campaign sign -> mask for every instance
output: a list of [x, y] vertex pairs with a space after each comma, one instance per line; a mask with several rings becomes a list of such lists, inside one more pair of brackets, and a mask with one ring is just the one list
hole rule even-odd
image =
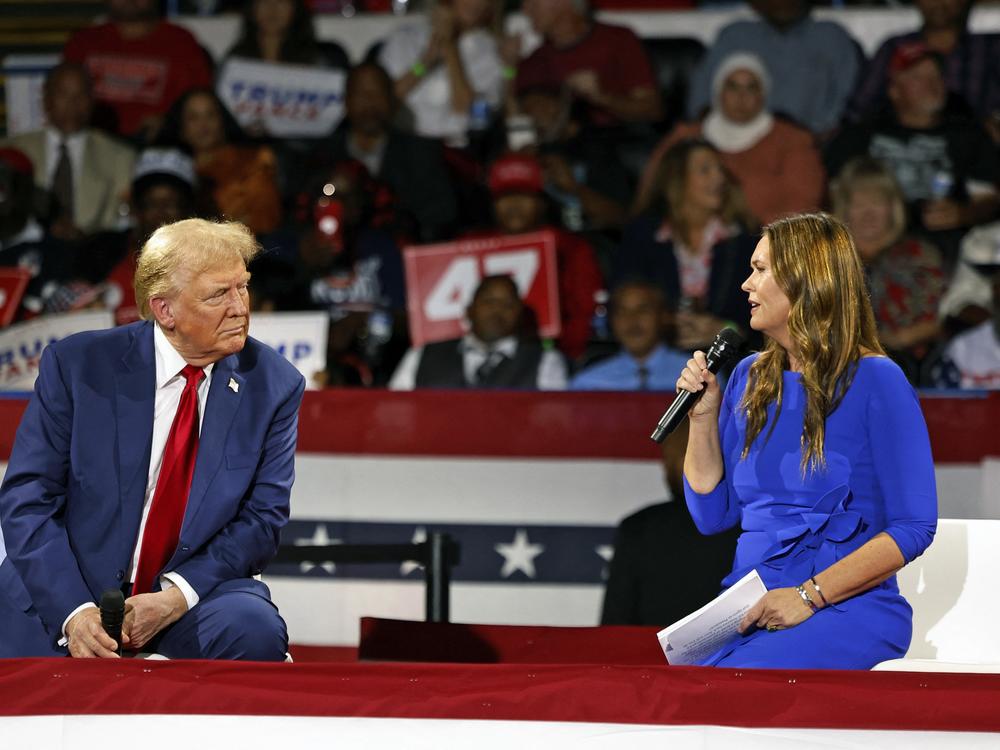
[[43, 128], [46, 123], [42, 92], [44, 81], [50, 69], [59, 62], [60, 54], [13, 54], [2, 57], [2, 72], [5, 82], [4, 89], [6, 104], [6, 133], [8, 137]]
[[440, 244], [405, 247], [404, 252], [410, 333], [414, 346], [462, 336], [466, 332], [465, 311], [482, 277], [493, 275], [508, 275], [512, 277], [524, 302], [533, 310], [537, 319], [539, 335], [545, 338], [554, 338], [561, 334], [555, 242], [555, 234], [547, 230], [528, 234], [469, 239]]
[[8, 327], [0, 332], [0, 391], [29, 391], [33, 389], [42, 352], [47, 345], [77, 332], [110, 328], [113, 324], [113, 314], [106, 310], [95, 310], [58, 314], [50, 314]]
[[216, 89], [220, 98], [241, 126], [262, 126], [270, 135], [278, 137], [321, 137], [331, 133], [343, 117], [346, 76], [343, 71], [296, 65], [255, 61], [242, 58], [230, 58], [224, 65], [218, 77]]
[[318, 388], [313, 376], [326, 369], [327, 348], [329, 325], [329, 317], [326, 311], [320, 312], [308, 312], [254, 313], [251, 318], [249, 335], [271, 347], [293, 364], [306, 379], [307, 389], [314, 389]]
[[0, 268], [0, 328], [8, 326], [13, 319], [17, 311], [31, 275], [29, 271], [21, 268], [12, 267], [10, 268]]
[[166, 61], [157, 57], [125, 56], [114, 54], [93, 54], [88, 56], [86, 64], [93, 81], [94, 94], [98, 99], [108, 102], [131, 102], [157, 106], [162, 102], [168, 79], [169, 67]]

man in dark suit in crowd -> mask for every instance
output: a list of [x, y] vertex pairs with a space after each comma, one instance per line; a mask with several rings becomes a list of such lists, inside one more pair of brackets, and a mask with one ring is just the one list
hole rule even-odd
[[466, 312], [470, 327], [470, 332], [461, 338], [432, 343], [408, 351], [390, 380], [389, 387], [395, 390], [411, 390], [415, 388], [491, 388], [561, 390], [565, 388], [567, 376], [565, 361], [558, 351], [545, 347], [536, 339], [524, 334], [524, 306], [513, 279], [504, 275], [485, 276], [475, 291]]
[[255, 578], [276, 552], [280, 530], [288, 519], [299, 408], [305, 380], [290, 364], [271, 349], [249, 338], [248, 262], [260, 249], [245, 226], [190, 219], [161, 227], [145, 243], [136, 268], [136, 296], [144, 321], [112, 329], [78, 334], [49, 345], [43, 353], [33, 395], [19, 427], [0, 495], [0, 524], [7, 555], [0, 568], [0, 656], [114, 657], [116, 644], [103, 630], [96, 603], [107, 590], [120, 588], [127, 596], [122, 646], [154, 651], [171, 658], [284, 659], [288, 633], [265, 585]]
[[46, 78], [43, 90], [43, 102], [47, 123], [45, 128], [16, 135], [10, 139], [11, 145], [25, 152], [34, 164], [35, 185], [51, 194], [54, 206], [49, 216], [51, 234], [62, 239], [71, 240], [102, 230], [121, 229], [127, 222], [129, 188], [136, 154], [131, 147], [96, 129], [89, 127], [94, 104], [92, 83], [85, 67], [79, 63], [63, 62], [52, 69]]
[[617, 530], [601, 618], [601, 624], [669, 625], [704, 605], [721, 592], [720, 581], [731, 571], [739, 529], [712, 536], [703, 536], [696, 528], [685, 503], [682, 475], [689, 426], [686, 420], [663, 443], [662, 450], [665, 479], [671, 494], [671, 501], [648, 506], [624, 519]]

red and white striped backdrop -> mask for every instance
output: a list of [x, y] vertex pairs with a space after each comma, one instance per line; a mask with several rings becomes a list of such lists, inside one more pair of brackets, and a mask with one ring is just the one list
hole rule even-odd
[[[331, 390], [306, 393], [300, 417], [299, 455], [287, 541], [407, 542], [436, 527], [457, 532], [463, 544], [463, 566], [452, 587], [452, 616], [455, 621], [519, 624], [588, 625], [597, 623], [602, 593], [601, 573], [614, 525], [627, 514], [666, 497], [656, 446], [648, 436], [670, 398], [669, 394], [412, 392]], [[312, 565], [274, 570], [264, 575], [289, 624], [291, 639], [298, 644], [353, 645], [361, 615], [417, 619], [424, 615], [421, 573], [412, 566], [336, 567], [319, 559]], [[1000, 394], [962, 397], [925, 395], [922, 401], [935, 456], [942, 517], [1000, 518], [1000, 463], [988, 460], [1000, 452]], [[0, 400], [0, 459], [7, 459], [24, 400]]]

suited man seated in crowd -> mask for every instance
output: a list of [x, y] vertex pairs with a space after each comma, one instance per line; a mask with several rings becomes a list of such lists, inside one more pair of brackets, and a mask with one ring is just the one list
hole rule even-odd
[[394, 390], [411, 390], [415, 388], [478, 388], [560, 390], [566, 388], [567, 372], [565, 361], [558, 351], [546, 347], [534, 337], [526, 334], [524, 328], [525, 308], [512, 278], [504, 275], [485, 276], [475, 291], [466, 312], [470, 330], [464, 337], [428, 344], [408, 351], [393, 375], [388, 387]]
[[131, 147], [89, 126], [94, 106], [92, 82], [85, 68], [80, 63], [62, 62], [49, 72], [43, 87], [43, 104], [48, 126], [44, 129], [18, 134], [9, 140], [10, 145], [24, 152], [34, 164], [36, 185], [51, 194], [50, 231], [56, 238], [70, 240], [102, 230], [120, 229], [127, 224], [128, 191], [136, 155]]
[[287, 647], [287, 630], [263, 583], [255, 579], [277, 551], [280, 531], [288, 519], [303, 377], [276, 351], [249, 337], [248, 263], [261, 249], [245, 225], [190, 219], [161, 227], [145, 243], [136, 266], [136, 296], [144, 320], [125, 326], [77, 334], [48, 345], [42, 355], [34, 392], [19, 427], [0, 494], [0, 526], [7, 555], [0, 565], [0, 657], [59, 656], [115, 658], [117, 645], [103, 629], [97, 603], [108, 590], [120, 589], [127, 596], [121, 646], [177, 658], [284, 660]]
[[673, 391], [679, 374], [686, 365], [689, 355], [666, 345], [664, 337], [670, 318], [663, 290], [658, 286], [643, 279], [623, 282], [613, 291], [610, 301], [610, 326], [615, 339], [622, 347], [618, 354], [587, 367], [573, 377], [570, 390], [654, 390]]
[[688, 435], [688, 421], [684, 421], [661, 445], [665, 481], [672, 497], [667, 501], [648, 506], [625, 518], [617, 528], [601, 617], [601, 625], [669, 625], [701, 607], [719, 594], [721, 581], [731, 570], [739, 529], [704, 537], [694, 525], [684, 498], [683, 467]]
[[46, 310], [44, 295], [71, 275], [76, 249], [74, 244], [58, 240], [46, 231], [40, 220], [38, 205], [44, 203], [34, 185], [34, 165], [22, 150], [0, 146], [0, 268], [18, 268], [27, 275], [27, 282], [20, 304], [14, 314], [13, 322], [32, 317]]

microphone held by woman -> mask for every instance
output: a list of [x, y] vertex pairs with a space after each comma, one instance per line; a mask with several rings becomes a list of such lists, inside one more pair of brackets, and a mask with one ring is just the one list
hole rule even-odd
[[[722, 365], [737, 355], [743, 342], [743, 338], [739, 332], [734, 329], [728, 327], [721, 330], [716, 336], [706, 356], [707, 360], [707, 369], [714, 374], [718, 372]], [[687, 391], [681, 391], [661, 418], [652, 434], [651, 439], [658, 443], [662, 442], [682, 421], [701, 394]]]

